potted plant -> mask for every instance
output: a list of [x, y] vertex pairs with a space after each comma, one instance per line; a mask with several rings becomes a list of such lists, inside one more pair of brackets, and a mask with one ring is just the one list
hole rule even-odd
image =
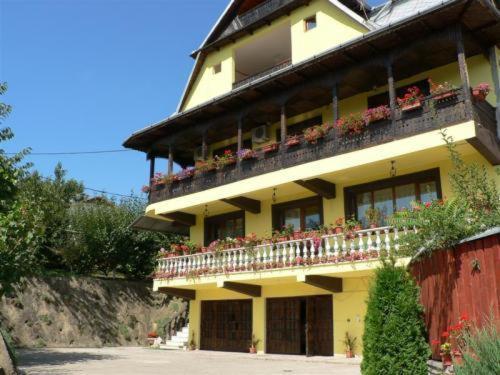
[[299, 135], [291, 135], [289, 136], [288, 136], [285, 143], [287, 147], [291, 147], [296, 146], [300, 144], [300, 139]]
[[434, 100], [439, 101], [448, 98], [457, 96], [455, 87], [451, 84], [445, 81], [444, 83], [437, 83], [433, 82], [430, 78], [428, 80], [430, 87], [430, 94], [432, 95]]
[[390, 108], [386, 105], [382, 105], [374, 108], [370, 108], [364, 111], [363, 116], [364, 120], [367, 125], [371, 123], [383, 120], [388, 119], [391, 117], [391, 112]]
[[195, 334], [193, 330], [192, 334], [191, 339], [189, 342], [188, 346], [189, 350], [193, 351], [196, 350]]
[[225, 167], [236, 163], [236, 158], [232, 151], [230, 150], [225, 150], [223, 155], [219, 156], [215, 156], [215, 164], [217, 169], [221, 169]]
[[397, 100], [398, 104], [403, 112], [409, 111], [421, 108], [422, 104], [422, 101], [424, 97], [420, 90], [417, 86], [413, 86], [408, 88], [404, 96], [401, 98], [398, 97]]
[[166, 183], [165, 175], [162, 173], [161, 172], [156, 172], [151, 180], [151, 185], [157, 189], [163, 187]]
[[260, 340], [261, 339], [256, 339], [255, 335], [253, 333], [252, 335], [251, 344], [249, 349], [249, 353], [252, 354], [256, 354], [257, 352], [257, 345], [259, 344]]
[[343, 228], [344, 221], [344, 218], [342, 217], [340, 217], [336, 219], [335, 224], [335, 234], [339, 234], [343, 233], [344, 226]]
[[183, 169], [178, 173], [177, 174], [177, 180], [180, 181], [185, 180], [191, 178], [194, 174], [195, 169], [191, 167], [186, 167], [188, 168]]
[[168, 184], [168, 185], [172, 184], [177, 181], [179, 181], [178, 176], [175, 174], [169, 174], [171, 175], [167, 175], [163, 177], [164, 184]]
[[349, 135], [353, 135], [362, 133], [366, 128], [366, 123], [361, 114], [358, 113], [354, 114], [352, 113], [347, 116], [342, 117], [338, 119], [335, 125], [336, 129], [338, 130], [340, 134], [344, 136]]
[[317, 125], [308, 128], [304, 130], [303, 135], [304, 133], [304, 138], [307, 142], [311, 144], [315, 144], [317, 143], [319, 139], [323, 138], [326, 134], [328, 129], [328, 126], [322, 125]]
[[357, 338], [350, 335], [347, 331], [344, 338], [343, 343], [345, 347], [346, 354], [346, 358], [354, 358], [355, 356], [355, 350]]
[[195, 162], [194, 174], [198, 175], [207, 172], [211, 172], [216, 170], [216, 166], [214, 162], [212, 161], [204, 161], [200, 160]]
[[480, 83], [472, 89], [472, 93], [475, 100], [478, 101], [484, 101], [489, 93], [490, 91], [490, 85], [487, 83]]
[[448, 342], [444, 342], [440, 347], [440, 355], [444, 366], [450, 366], [452, 365], [451, 348], [451, 344]]
[[254, 159], [257, 157], [257, 153], [254, 150], [250, 149], [241, 149], [241, 150], [237, 152], [237, 157], [241, 160], [247, 160]]
[[361, 223], [352, 216], [350, 219], [346, 219], [344, 228], [345, 228], [346, 237], [350, 239], [353, 239], [355, 235], [355, 232], [361, 230]]
[[370, 224], [370, 228], [373, 229], [378, 227], [380, 222], [381, 217], [381, 213], [379, 209], [370, 207], [365, 212], [365, 216]]
[[275, 142], [272, 142], [265, 145], [261, 148], [261, 151], [265, 154], [275, 152], [279, 149], [279, 143]]

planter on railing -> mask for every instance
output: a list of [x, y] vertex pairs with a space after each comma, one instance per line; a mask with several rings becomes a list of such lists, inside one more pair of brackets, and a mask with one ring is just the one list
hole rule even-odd
[[180, 277], [193, 277], [240, 272], [251, 272], [278, 269], [340, 263], [366, 260], [378, 258], [381, 253], [398, 252], [400, 236], [408, 232], [389, 227], [356, 231], [353, 236], [342, 234], [325, 235], [317, 238], [307, 238], [260, 245], [256, 246], [251, 249], [239, 248], [225, 250], [218, 253], [209, 252], [171, 258], [166, 258], [159, 260], [158, 270], [155, 276], [156, 279], [170, 279]]

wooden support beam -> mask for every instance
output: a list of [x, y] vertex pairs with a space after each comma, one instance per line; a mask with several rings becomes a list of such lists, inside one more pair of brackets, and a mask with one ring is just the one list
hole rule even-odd
[[222, 288], [239, 293], [253, 297], [261, 297], [262, 292], [261, 291], [261, 286], [234, 282], [230, 282], [224, 281], [223, 284]]
[[293, 181], [297, 184], [305, 188], [326, 199], [334, 199], [336, 196], [336, 185], [323, 179], [315, 178], [316, 179], [304, 180], [299, 180]]
[[178, 222], [179, 223], [183, 225], [192, 226], [196, 225], [196, 216], [192, 214], [184, 213], [186, 212], [176, 211], [178, 212], [174, 212], [160, 215], [172, 221]]
[[282, 103], [281, 108], [280, 120], [281, 134], [281, 143], [284, 144], [286, 143], [287, 133], [287, 128], [286, 109], [286, 105]]
[[314, 275], [305, 275], [305, 283], [334, 293], [342, 293], [343, 289], [343, 283], [342, 278], [330, 277], [326, 276]]
[[205, 131], [202, 136], [202, 158], [205, 162], [207, 159], [208, 153], [207, 136], [207, 132]]
[[150, 183], [151, 185], [151, 182], [154, 176], [155, 172], [155, 158], [156, 157], [152, 156], [150, 158], [150, 169], [149, 173]]
[[392, 59], [390, 59], [386, 62], [387, 76], [388, 82], [389, 100], [391, 115], [392, 122], [394, 131], [395, 131], [396, 127], [395, 128], [396, 118], [396, 92], [395, 88], [393, 71], [392, 64]]
[[220, 200], [231, 205], [254, 214], [259, 214], [261, 211], [261, 202], [258, 200], [253, 199], [241, 196], [241, 197], [230, 198]]
[[333, 121], [334, 126], [339, 118], [338, 101], [338, 84], [335, 82], [332, 87], [332, 101]]
[[196, 298], [196, 292], [195, 290], [187, 289], [176, 288], [166, 287], [160, 287], [159, 289], [158, 287], [158, 292], [162, 293], [176, 297], [183, 298], [189, 300], [195, 300]]
[[242, 148], [243, 143], [242, 134], [243, 122], [243, 118], [241, 115], [238, 119], [237, 130], [237, 151], [239, 152]]
[[167, 171], [168, 175], [172, 175], [173, 173], [173, 164], [174, 162], [173, 157], [174, 159], [173, 152], [173, 148], [170, 144], [168, 154], [168, 166]]
[[458, 25], [455, 30], [455, 37], [457, 52], [457, 56], [459, 68], [460, 76], [461, 78], [464, 97], [466, 104], [466, 113], [471, 116], [472, 114], [472, 109], [470, 88], [470, 84], [467, 64], [466, 59], [462, 30], [460, 25]]

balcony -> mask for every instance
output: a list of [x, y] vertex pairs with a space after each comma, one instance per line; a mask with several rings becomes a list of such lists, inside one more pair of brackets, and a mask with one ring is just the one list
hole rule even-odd
[[286, 60], [270, 68], [258, 73], [251, 75], [251, 76], [233, 83], [233, 89], [237, 89], [238, 88], [246, 85], [261, 78], [265, 77], [275, 72], [277, 72], [291, 65], [291, 59], [286, 59]]
[[349, 234], [330, 234], [314, 238], [295, 239], [274, 243], [266, 243], [250, 248], [237, 248], [224, 250], [219, 253], [211, 252], [159, 259], [155, 280], [171, 280], [175, 279], [234, 274], [241, 274], [247, 272], [272, 271], [285, 269], [294, 270], [347, 263], [367, 261], [379, 258], [381, 254], [386, 254], [399, 251], [401, 238], [408, 234], [407, 230], [400, 231], [388, 226], [379, 228], [362, 230]]
[[437, 101], [432, 97], [428, 97], [424, 100], [420, 109], [408, 112], [397, 109], [394, 121], [388, 120], [378, 122], [371, 124], [366, 131], [358, 135], [346, 136], [340, 135], [336, 129], [332, 130], [316, 144], [310, 144], [304, 141], [293, 147], [284, 147], [280, 145], [282, 149], [275, 152], [267, 153], [259, 151], [256, 158], [242, 161], [241, 163], [228, 166], [219, 171], [209, 171], [181, 181], [176, 181], [169, 185], [154, 186], [150, 194], [150, 202], [154, 203], [191, 194], [259, 175], [326, 158], [389, 142], [438, 129], [441, 127], [454, 125], [475, 119], [492, 139], [496, 140], [496, 122], [493, 107], [486, 102], [473, 103], [471, 115], [467, 107], [462, 90], [458, 89], [454, 97], [444, 100]]
[[236, 17], [222, 34], [220, 35], [219, 40], [227, 37], [249, 26], [254, 24], [279, 11], [289, 11], [296, 1], [297, 0], [268, 0], [259, 5]]

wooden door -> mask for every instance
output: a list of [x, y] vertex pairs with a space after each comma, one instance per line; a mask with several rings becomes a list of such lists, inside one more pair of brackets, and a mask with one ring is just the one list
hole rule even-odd
[[333, 356], [333, 312], [332, 295], [325, 295], [323, 296], [315, 296], [307, 298], [307, 355]]
[[301, 316], [301, 301], [304, 302], [304, 298], [273, 298], [266, 301], [266, 321], [267, 325], [266, 344], [266, 352], [277, 354], [304, 354], [304, 349], [305, 331], [304, 327], [305, 321]]
[[200, 349], [205, 350], [232, 351], [239, 352], [247, 352], [251, 342], [252, 334], [252, 300], [226, 300], [222, 301], [201, 301], [201, 321], [200, 344]]

